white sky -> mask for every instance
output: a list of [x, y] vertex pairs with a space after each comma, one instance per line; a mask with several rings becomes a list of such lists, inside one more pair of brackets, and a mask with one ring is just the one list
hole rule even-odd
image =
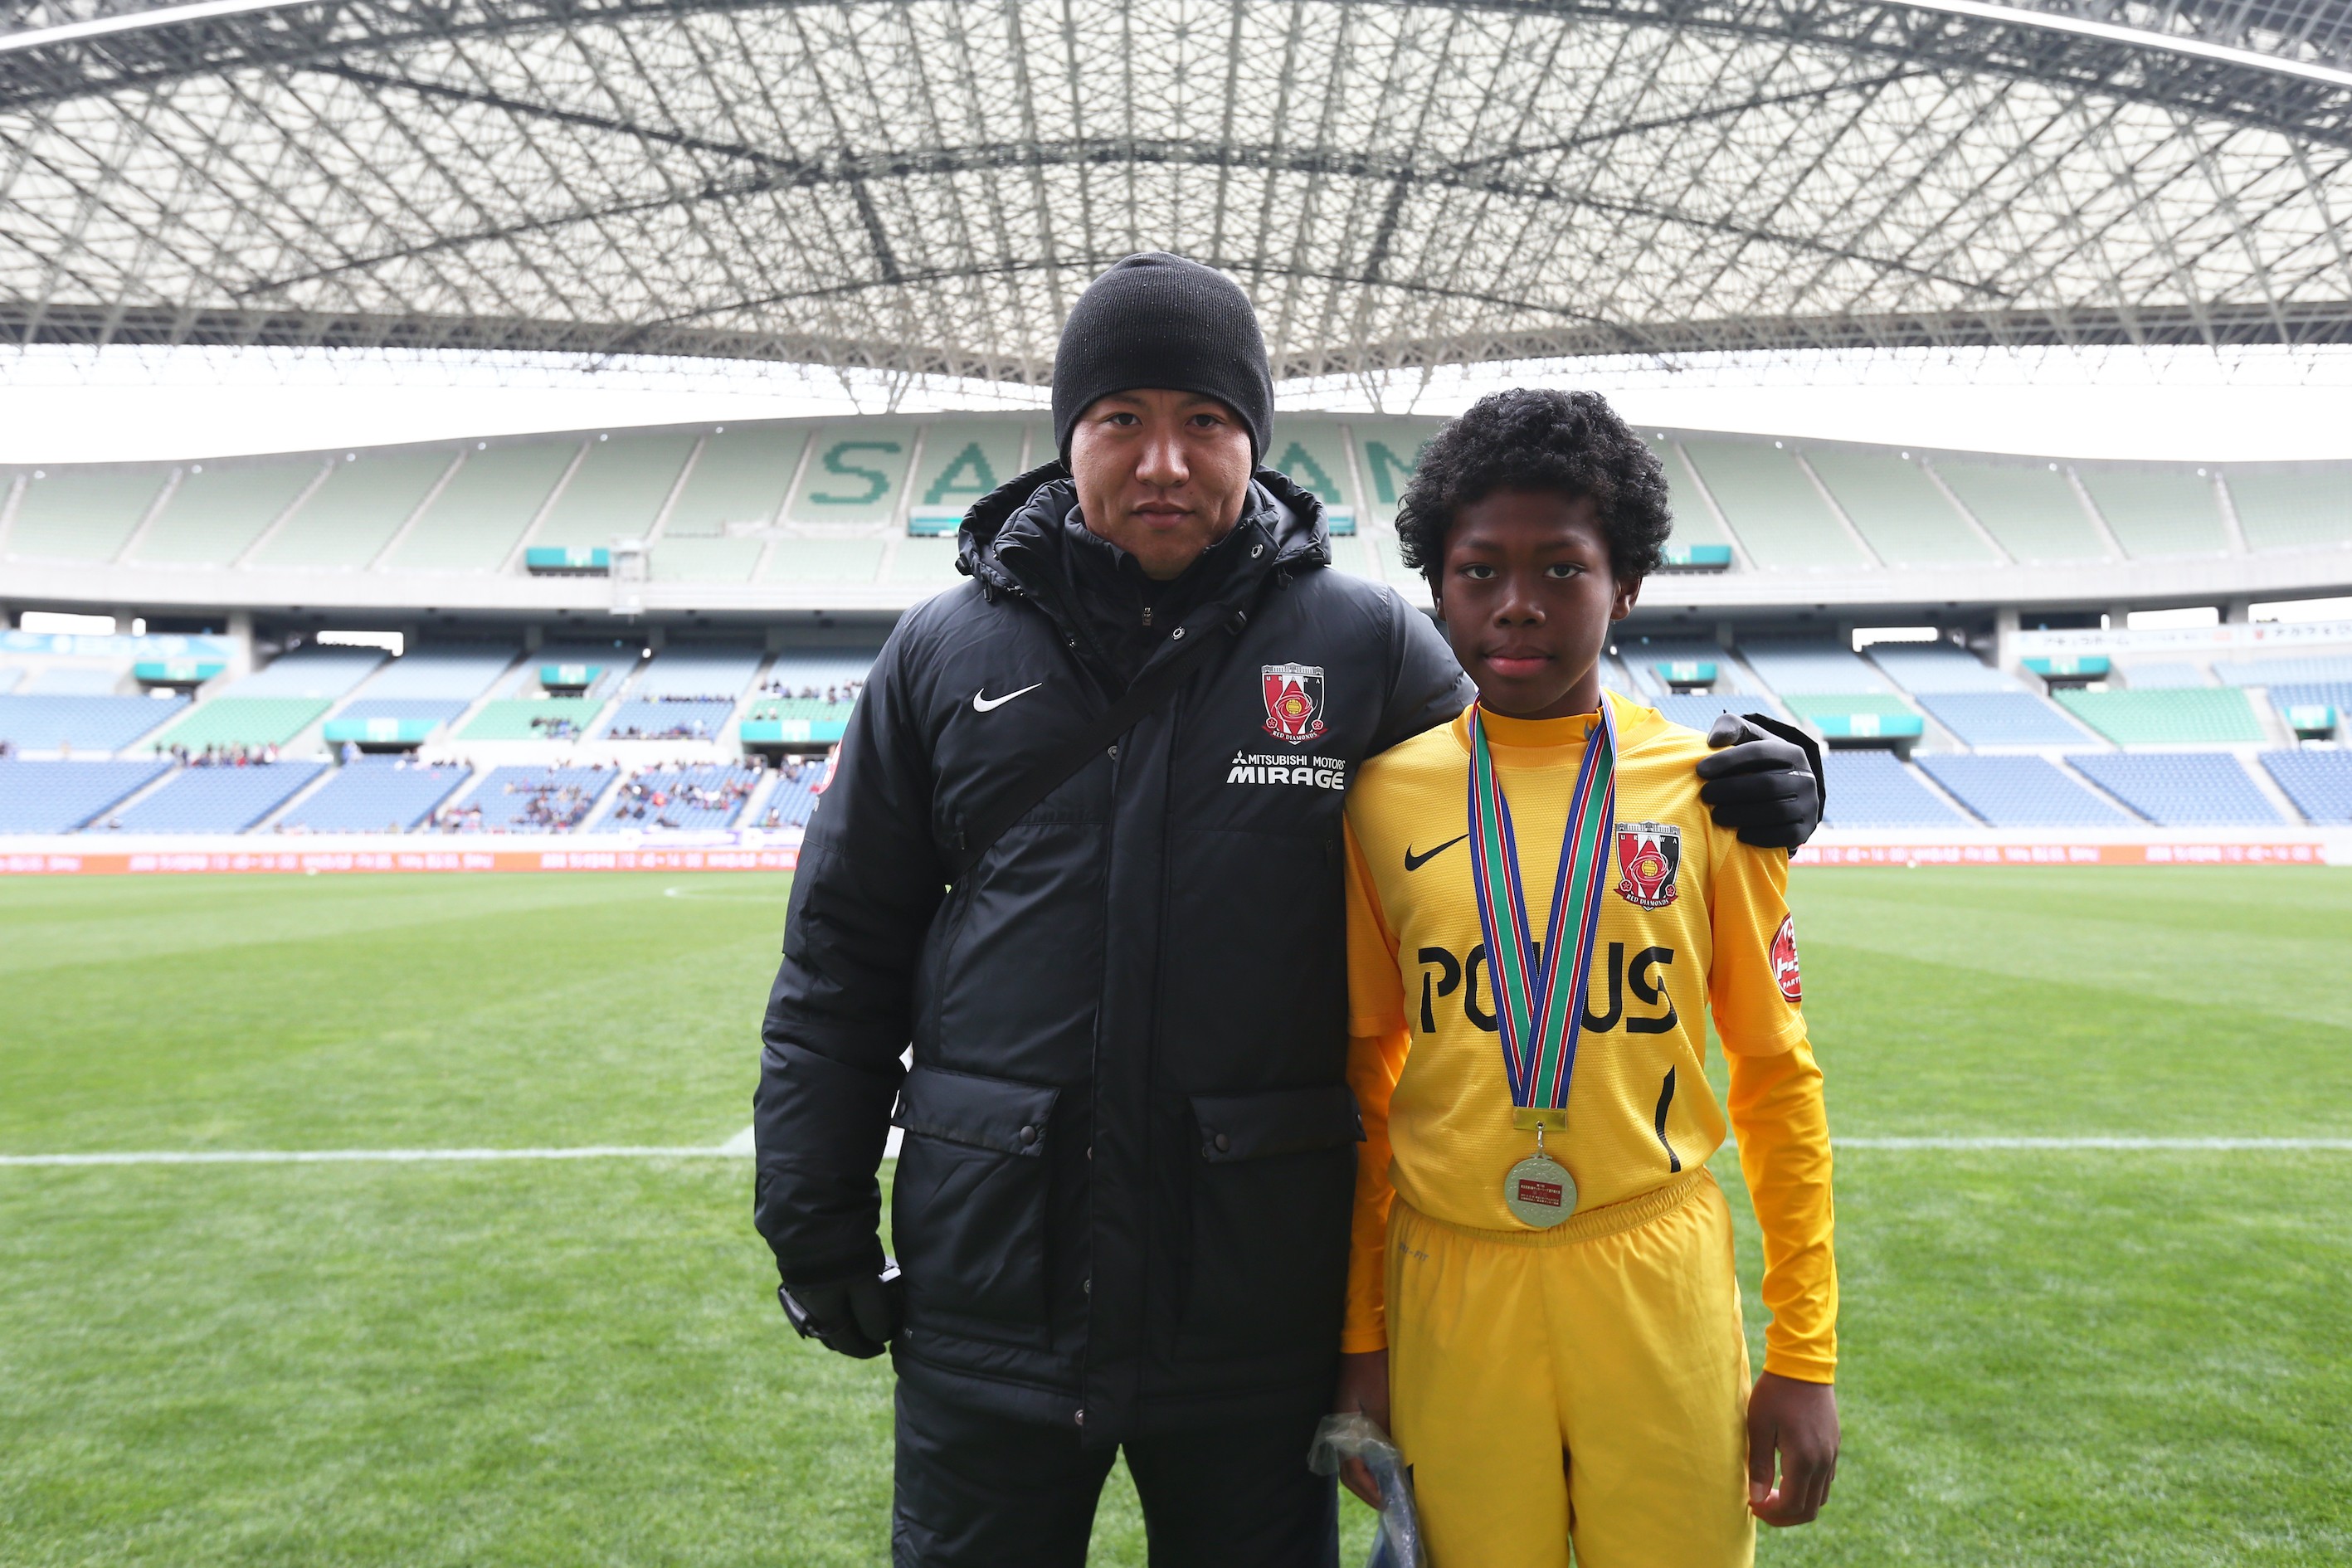
[[[1626, 361], [1470, 367], [1373, 387], [1348, 380], [1285, 387], [1285, 408], [1449, 414], [1498, 386], [1532, 384], [1598, 388], [1635, 424], [2068, 457], [2246, 461], [2352, 457], [2352, 351], [2252, 351], [2227, 359], [2200, 351], [1897, 353], [1729, 360], [1670, 368]], [[31, 351], [0, 355], [0, 463], [53, 463], [223, 456], [535, 431], [850, 413], [1036, 405], [1044, 390], [841, 375], [808, 368], [718, 362], [628, 362], [591, 372], [572, 362], [264, 351]]]

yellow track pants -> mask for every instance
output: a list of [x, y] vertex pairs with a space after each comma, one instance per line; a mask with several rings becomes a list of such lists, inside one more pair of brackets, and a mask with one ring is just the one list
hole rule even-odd
[[1571, 1550], [1580, 1568], [1743, 1568], [1754, 1560], [1754, 1523], [1746, 1505], [1746, 1404], [1749, 1381], [1727, 1205], [1713, 1178], [1702, 1168], [1659, 1190], [1534, 1233], [1473, 1230], [1433, 1220], [1398, 1200], [1391, 1210], [1387, 1288], [1393, 1430], [1413, 1477], [1433, 1568], [1567, 1568]]

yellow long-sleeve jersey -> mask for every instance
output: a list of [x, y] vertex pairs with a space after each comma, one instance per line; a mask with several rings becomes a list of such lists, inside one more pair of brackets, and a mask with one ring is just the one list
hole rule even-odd
[[[1710, 1012], [1730, 1068], [1730, 1121], [1765, 1243], [1768, 1370], [1812, 1382], [1834, 1377], [1836, 1300], [1830, 1148], [1820, 1073], [1808, 1044], [1783, 853], [1740, 845], [1701, 805], [1693, 764], [1706, 752], [1704, 737], [1611, 692], [1617, 727], [1616, 814], [1564, 1136], [1550, 1136], [1546, 1151], [1575, 1177], [1580, 1214], [1637, 1197], [1704, 1165], [1726, 1136], [1726, 1116], [1705, 1076], [1705, 1016]], [[1533, 1134], [1515, 1125], [1467, 849], [1468, 713], [1367, 762], [1347, 801], [1351, 1079], [1363, 1116], [1344, 1348], [1354, 1352], [1385, 1346], [1383, 1252], [1391, 1196], [1442, 1222], [1474, 1230], [1525, 1234], [1504, 1203], [1504, 1173], [1534, 1150]], [[1539, 923], [1550, 905], [1567, 816], [1592, 716], [1522, 721], [1482, 714], [1498, 778], [1511, 807], [1528, 911]]]

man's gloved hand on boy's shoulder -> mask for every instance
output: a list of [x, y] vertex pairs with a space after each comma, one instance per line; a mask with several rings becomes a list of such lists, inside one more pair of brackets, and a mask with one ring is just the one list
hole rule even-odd
[[1826, 792], [1819, 746], [1810, 734], [1763, 714], [1736, 715], [1727, 712], [1719, 715], [1706, 736], [1713, 753], [1698, 761], [1696, 771], [1704, 782], [1699, 795], [1718, 826], [1736, 831], [1741, 842], [1759, 847], [1793, 849], [1807, 841], [1821, 824]]

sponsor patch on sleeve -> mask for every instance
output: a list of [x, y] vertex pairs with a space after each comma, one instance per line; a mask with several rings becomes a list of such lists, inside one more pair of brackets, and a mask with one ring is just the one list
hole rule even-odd
[[1779, 988], [1787, 1001], [1793, 1005], [1801, 1003], [1802, 990], [1792, 914], [1784, 918], [1771, 942], [1769, 953]]

